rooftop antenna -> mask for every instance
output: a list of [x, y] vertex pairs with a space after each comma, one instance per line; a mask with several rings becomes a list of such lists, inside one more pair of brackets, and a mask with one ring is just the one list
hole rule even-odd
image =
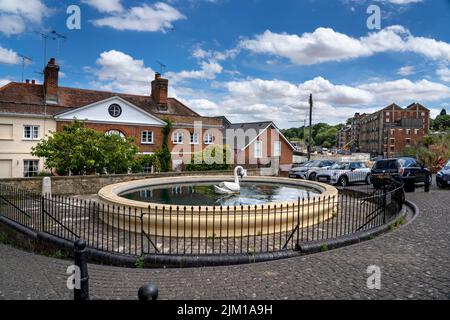
[[160, 66], [160, 74], [162, 75], [165, 67], [166, 69], [167, 67], [168, 66], [158, 61], [157, 62]]
[[34, 31], [39, 35], [40, 35], [43, 41], [44, 45], [43, 47], [44, 51], [44, 68], [47, 62], [47, 40], [49, 37], [49, 35], [38, 31]]
[[22, 62], [22, 77], [21, 81], [23, 82], [24, 81], [24, 77], [25, 61], [33, 62], [32, 61], [32, 59], [26, 56], [19, 53], [18, 56], [21, 58]]
[[60, 50], [60, 42], [61, 40], [66, 41], [67, 39], [68, 38], [64, 35], [59, 33], [55, 30], [52, 30], [51, 33], [52, 40], [56, 40], [57, 41], [57, 45], [56, 60], [58, 61]]

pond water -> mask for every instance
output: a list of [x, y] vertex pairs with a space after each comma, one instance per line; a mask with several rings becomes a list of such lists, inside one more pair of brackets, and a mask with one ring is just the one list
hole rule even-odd
[[293, 202], [303, 198], [314, 197], [320, 195], [319, 191], [300, 186], [266, 183], [255, 183], [245, 182], [241, 184], [241, 193], [236, 195], [217, 195], [214, 191], [214, 184], [209, 183], [192, 185], [186, 184], [181, 184], [162, 186], [157, 186], [128, 191], [120, 196], [128, 199], [145, 202], [186, 206], [231, 206], [252, 205], [283, 202]]

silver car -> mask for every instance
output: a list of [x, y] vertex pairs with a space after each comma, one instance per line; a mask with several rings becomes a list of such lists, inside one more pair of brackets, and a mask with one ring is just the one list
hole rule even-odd
[[338, 162], [333, 165], [329, 170], [330, 182], [331, 184], [338, 185], [344, 187], [351, 183], [364, 182], [367, 184], [371, 184], [371, 169], [366, 166], [364, 162]]
[[294, 178], [306, 179], [311, 180], [316, 180], [317, 175], [321, 170], [326, 169], [331, 167], [335, 162], [330, 160], [312, 160], [314, 161], [309, 161], [305, 163], [300, 166], [294, 168], [289, 171], [289, 177]]

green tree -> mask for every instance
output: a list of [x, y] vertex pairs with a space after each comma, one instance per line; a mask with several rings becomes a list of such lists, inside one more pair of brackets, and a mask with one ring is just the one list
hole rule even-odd
[[169, 172], [171, 168], [171, 153], [169, 147], [169, 141], [170, 135], [172, 128], [172, 123], [169, 119], [165, 119], [166, 125], [162, 130], [163, 134], [163, 139], [162, 148], [156, 152], [156, 154], [159, 160], [161, 168], [161, 172]]
[[443, 108], [440, 113], [440, 116], [444, 116], [447, 115], [446, 109], [444, 108]]
[[37, 146], [32, 148], [32, 155], [45, 158], [45, 166], [49, 169], [55, 170], [60, 174], [67, 174], [70, 172], [75, 175], [100, 173], [126, 173], [130, 167], [133, 159], [137, 153], [138, 149], [132, 139], [123, 139], [117, 135], [105, 135], [105, 134], [86, 127], [82, 122], [75, 120], [70, 124], [63, 127], [62, 131], [56, 132], [52, 132], [52, 135], [40, 141]]
[[155, 172], [160, 172], [161, 170], [161, 165], [158, 157], [155, 153], [154, 155], [141, 155], [136, 157], [133, 162], [132, 168], [132, 172], [135, 173], [139, 173], [148, 172], [148, 169], [146, 170], [144, 169], [154, 167], [153, 168]]

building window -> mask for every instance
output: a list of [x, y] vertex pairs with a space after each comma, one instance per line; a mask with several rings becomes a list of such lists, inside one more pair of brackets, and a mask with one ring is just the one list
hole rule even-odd
[[206, 133], [204, 137], [204, 143], [207, 145], [213, 144], [214, 140], [214, 136], [212, 134], [208, 133]]
[[124, 134], [124, 133], [121, 132], [121, 131], [113, 129], [114, 130], [110, 130], [106, 132], [105, 131], [105, 135], [109, 136], [113, 135], [117, 135], [121, 137], [123, 139], [125, 139], [126, 138]]
[[386, 112], [386, 116], [389, 117], [390, 116], [390, 112]]
[[410, 129], [406, 129], [406, 135], [410, 135], [411, 134], [411, 130]]
[[39, 160], [25, 160], [23, 161], [24, 165], [24, 172], [23, 170], [24, 177], [32, 177], [37, 175], [38, 174], [39, 166]]
[[262, 158], [262, 142], [260, 141], [256, 141], [255, 144], [254, 154], [255, 158]]
[[419, 133], [419, 129], [415, 129], [415, 135], [418, 135]]
[[183, 142], [183, 133], [181, 132], [175, 132], [173, 135], [173, 143], [176, 144], [182, 144]]
[[191, 133], [190, 136], [190, 144], [197, 144], [199, 143], [198, 134], [199, 133]]
[[111, 116], [115, 118], [119, 117], [121, 115], [122, 111], [121, 107], [117, 104], [113, 104], [109, 106], [108, 111]]
[[151, 131], [142, 131], [141, 138], [141, 144], [153, 144], [153, 132]]
[[274, 152], [273, 156], [276, 157], [280, 157], [281, 155], [281, 142], [279, 141], [275, 141], [274, 144]]
[[40, 127], [38, 126], [25, 125], [24, 128], [24, 130], [23, 139], [28, 140], [39, 140], [39, 131]]

